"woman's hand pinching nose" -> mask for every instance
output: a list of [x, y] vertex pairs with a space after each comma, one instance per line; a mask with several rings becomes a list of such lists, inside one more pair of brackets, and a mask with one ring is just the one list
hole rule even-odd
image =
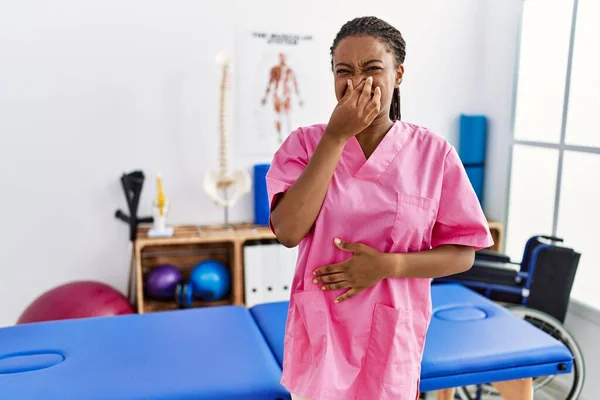
[[355, 88], [350, 78], [348, 81], [348, 86], [344, 95], [338, 103], [331, 116], [325, 133], [329, 136], [345, 141], [359, 133], [371, 124], [381, 109], [381, 90], [378, 86], [373, 92], [372, 88], [373, 78], [369, 77], [360, 82]]

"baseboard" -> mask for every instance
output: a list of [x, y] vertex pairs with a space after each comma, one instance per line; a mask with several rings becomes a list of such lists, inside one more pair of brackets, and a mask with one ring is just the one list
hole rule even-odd
[[568, 309], [568, 313], [572, 313], [575, 315], [600, 327], [600, 310], [578, 301], [571, 298]]

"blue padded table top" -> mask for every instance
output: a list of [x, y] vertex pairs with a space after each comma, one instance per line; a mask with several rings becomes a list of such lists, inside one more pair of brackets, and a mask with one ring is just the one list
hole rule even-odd
[[9, 400], [50, 399], [224, 399], [257, 399], [264, 400], [289, 399], [289, 394], [279, 383], [282, 372], [247, 308], [234, 306], [209, 308], [112, 317], [107, 317], [28, 324], [0, 329], [0, 398]]
[[432, 286], [432, 301], [433, 315], [427, 335], [422, 365], [422, 390], [427, 391], [470, 384], [485, 383], [571, 372], [572, 364], [572, 355], [566, 346], [533, 325], [485, 297], [458, 284], [437, 284]]
[[280, 366], [283, 366], [283, 354], [285, 327], [289, 303], [286, 301], [282, 302], [275, 302], [256, 305], [250, 309], [251, 314], [266, 340], [273, 354]]
[[[572, 365], [572, 355], [565, 346], [547, 334], [488, 299], [460, 285], [452, 284], [438, 284], [432, 286], [432, 302], [433, 314], [431, 323], [428, 331], [422, 365], [421, 382], [421, 391], [425, 392], [466, 385], [476, 384], [570, 372]], [[250, 310], [281, 366], [282, 363], [284, 329], [287, 316], [288, 302], [255, 305]]]

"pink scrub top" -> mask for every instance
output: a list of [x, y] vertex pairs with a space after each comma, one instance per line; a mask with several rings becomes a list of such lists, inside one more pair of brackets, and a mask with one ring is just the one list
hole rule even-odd
[[[431, 316], [430, 279], [404, 278], [386, 279], [341, 303], [334, 303], [334, 299], [348, 289], [324, 291], [313, 282], [315, 269], [350, 258], [352, 254], [338, 249], [333, 242], [336, 237], [349, 242], [360, 242], [383, 252], [405, 253], [426, 250], [447, 244], [466, 245], [477, 249], [489, 247], [493, 242], [485, 216], [456, 151], [446, 140], [424, 128], [397, 120], [370, 157], [366, 158], [356, 138], [349, 139], [333, 176], [321, 210], [312, 229], [299, 245], [297, 264], [293, 280], [285, 335], [282, 385], [292, 393], [316, 400], [327, 399], [352, 400], [415, 400], [419, 393], [420, 369], [426, 334]], [[267, 178], [268, 195], [272, 206], [277, 196], [287, 190], [302, 173], [322, 136], [326, 125], [314, 125], [298, 129], [290, 134], [275, 154]]]

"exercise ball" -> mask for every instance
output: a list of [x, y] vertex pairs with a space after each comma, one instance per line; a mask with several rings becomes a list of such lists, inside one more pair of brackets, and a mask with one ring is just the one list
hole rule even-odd
[[151, 269], [147, 275], [145, 287], [147, 296], [156, 299], [173, 299], [174, 297], [177, 286], [183, 279], [182, 275], [179, 269], [173, 265], [165, 264], [166, 265], [161, 265]]
[[230, 273], [228, 268], [222, 263], [216, 260], [209, 259], [198, 264], [192, 271], [190, 277], [194, 297], [206, 301], [216, 301], [221, 300], [229, 293], [230, 285]]
[[107, 284], [91, 281], [77, 281], [56, 287], [44, 293], [37, 298], [27, 307], [18, 320], [16, 324], [22, 324], [35, 322], [70, 319], [121, 315], [134, 313], [133, 309], [125, 296]]

